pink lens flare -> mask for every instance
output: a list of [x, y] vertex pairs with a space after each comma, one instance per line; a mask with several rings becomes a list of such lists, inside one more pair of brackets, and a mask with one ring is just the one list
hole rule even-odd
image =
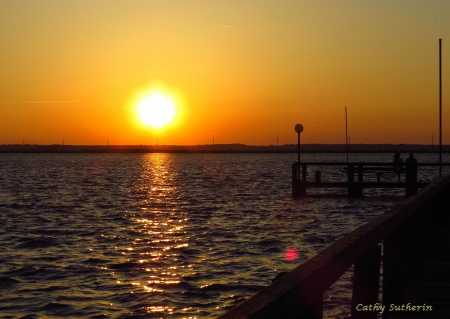
[[299, 251], [294, 247], [288, 247], [285, 253], [285, 258], [286, 262], [292, 263], [293, 262], [299, 257]]

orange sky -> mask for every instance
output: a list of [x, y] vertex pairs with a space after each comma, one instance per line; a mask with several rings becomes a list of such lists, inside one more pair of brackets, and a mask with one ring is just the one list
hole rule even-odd
[[[217, 143], [240, 143], [258, 145], [281, 144], [296, 143], [295, 123], [303, 123], [302, 143], [345, 143], [345, 106], [348, 110], [349, 130], [352, 143], [414, 143], [431, 144], [432, 133], [437, 145], [439, 132], [438, 39], [443, 38], [443, 144], [450, 144], [450, 32], [450, 1], [356, 1], [280, 1], [258, 0], [223, 1], [173, 0], [88, 1], [54, 0], [37, 1], [3, 0], [0, 4], [0, 143], [59, 144], [107, 144], [143, 144], [168, 144], [189, 145]], [[144, 126], [137, 118], [136, 105], [140, 97], [155, 90], [173, 98], [178, 112], [174, 122], [159, 130]]]

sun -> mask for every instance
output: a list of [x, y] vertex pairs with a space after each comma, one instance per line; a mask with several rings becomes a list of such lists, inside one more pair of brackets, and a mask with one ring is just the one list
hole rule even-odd
[[155, 128], [161, 128], [169, 123], [174, 119], [175, 115], [175, 106], [173, 101], [168, 97], [160, 93], [156, 92], [144, 97], [139, 101], [137, 109], [139, 119], [143, 124], [148, 125]]

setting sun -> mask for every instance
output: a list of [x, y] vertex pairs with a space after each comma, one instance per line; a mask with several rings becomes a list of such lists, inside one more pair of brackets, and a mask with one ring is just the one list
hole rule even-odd
[[145, 97], [140, 100], [137, 109], [139, 118], [142, 123], [146, 124], [156, 128], [160, 128], [169, 123], [174, 119], [175, 113], [175, 106], [173, 101], [169, 98], [160, 93], [153, 93], [150, 95]]

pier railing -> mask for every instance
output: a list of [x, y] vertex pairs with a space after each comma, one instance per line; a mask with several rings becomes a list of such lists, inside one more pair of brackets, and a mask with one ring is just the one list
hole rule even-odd
[[[450, 166], [450, 163], [414, 163], [412, 170], [416, 172], [412, 178], [408, 178], [408, 164], [404, 163], [394, 164], [401, 167], [403, 172], [407, 174], [404, 182], [391, 182], [381, 181], [381, 175], [385, 173], [394, 173], [394, 167], [393, 163], [379, 162], [318, 162], [295, 162], [292, 166], [292, 193], [294, 197], [305, 196], [307, 188], [328, 188], [341, 187], [348, 188], [348, 194], [351, 196], [361, 196], [364, 188], [405, 188], [407, 197], [413, 194], [420, 188], [427, 187], [428, 183], [417, 179], [417, 172], [421, 167], [440, 166]], [[334, 166], [337, 170], [341, 170], [346, 173], [347, 177], [341, 181], [330, 181], [319, 171], [315, 172], [314, 180], [308, 180], [308, 167], [315, 167]], [[373, 179], [364, 179], [370, 174], [378, 176], [375, 182]]]
[[[351, 318], [376, 318], [377, 312], [362, 312], [357, 310], [357, 304], [368, 305], [378, 303], [381, 251], [381, 243], [383, 251], [383, 262], [382, 305], [403, 304], [405, 296], [405, 288], [410, 280], [419, 272], [419, 266], [424, 255], [438, 231], [449, 220], [450, 204], [450, 174], [431, 183], [421, 191], [404, 200], [380, 216], [344, 236], [314, 257], [296, 268], [278, 280], [219, 317], [220, 319], [243, 318], [253, 319], [323, 318], [323, 293], [354, 264], [353, 293], [351, 311]], [[389, 312], [384, 312], [383, 316], [387, 319]]]

